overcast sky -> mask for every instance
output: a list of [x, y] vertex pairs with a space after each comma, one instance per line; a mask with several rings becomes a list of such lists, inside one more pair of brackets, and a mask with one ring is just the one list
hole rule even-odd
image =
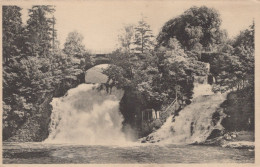
[[[62, 46], [62, 47], [69, 32], [76, 30], [84, 36], [84, 43], [87, 49], [98, 51], [101, 50], [109, 51], [115, 48], [117, 43], [117, 38], [121, 28], [127, 24], [136, 24], [141, 18], [141, 14], [148, 18], [145, 20], [151, 25], [154, 35], [157, 35], [164, 23], [170, 19], [182, 14], [186, 10], [195, 5], [198, 6], [205, 5], [205, 2], [196, 1], [196, 3], [189, 1], [182, 2], [180, 1], [108, 1], [75, 1], [75, 3], [71, 3], [65, 2], [56, 4], [56, 9], [55, 16], [57, 20], [56, 28], [58, 31], [58, 38]], [[222, 28], [227, 30], [230, 37], [234, 37], [242, 30], [248, 27], [252, 22], [256, 13], [256, 6], [252, 3], [245, 2], [241, 3], [237, 3], [237, 1], [229, 2], [221, 1], [223, 2], [216, 2], [214, 1], [207, 4], [208, 7], [213, 7], [219, 11], [222, 21]], [[26, 21], [29, 5], [20, 5], [23, 9], [23, 21]]]

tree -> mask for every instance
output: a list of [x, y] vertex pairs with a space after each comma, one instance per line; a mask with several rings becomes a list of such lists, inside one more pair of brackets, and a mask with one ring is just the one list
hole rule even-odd
[[166, 94], [167, 99], [175, 98], [175, 86], [180, 86], [180, 92], [178, 92], [178, 97], [186, 96], [188, 98], [192, 98], [193, 84], [193, 76], [197, 76], [206, 75], [206, 68], [205, 63], [199, 62], [193, 57], [189, 57], [184, 51], [181, 47], [180, 42], [175, 38], [171, 38], [168, 43], [166, 47], [162, 46], [158, 49], [157, 53], [158, 59], [158, 67], [159, 73], [158, 77], [154, 80], [155, 87], [159, 94]]
[[135, 37], [134, 41], [135, 47], [134, 49], [135, 51], [143, 53], [152, 49], [153, 45], [153, 39], [152, 30], [150, 29], [150, 25], [148, 25], [146, 21], [145, 22], [143, 18], [139, 21], [137, 27], [135, 27]]
[[193, 7], [184, 12], [184, 14], [172, 19], [165, 23], [161, 30], [157, 38], [158, 45], [166, 46], [171, 38], [175, 37], [181, 44], [185, 50], [192, 50], [196, 46], [200, 45], [206, 50], [211, 50], [217, 45], [221, 43], [226, 37], [226, 32], [220, 29], [221, 21], [219, 13], [215, 9], [202, 6], [204, 7]]
[[21, 8], [14, 6], [3, 6], [3, 56], [5, 62], [3, 66], [3, 138], [4, 140], [15, 134], [18, 129], [31, 117], [35, 116], [36, 113], [39, 114], [39, 108], [46, 98], [54, 94], [62, 95], [64, 93], [60, 90], [66, 90], [78, 82], [79, 78], [83, 72], [82, 67], [85, 65], [80, 62], [75, 64], [74, 57], [63, 53], [57, 46], [58, 41], [55, 41], [56, 33], [54, 29], [54, 24], [55, 18], [50, 16], [54, 11], [54, 6], [34, 6], [29, 11], [29, 19], [24, 31], [21, 23], [20, 12]]
[[249, 47], [254, 48], [255, 42], [254, 44], [255, 28], [255, 24], [253, 20], [252, 26], [251, 24], [248, 28], [248, 29], [245, 30], [240, 32], [240, 33], [235, 39], [233, 43], [233, 46], [234, 48], [239, 46], [244, 45], [244, 46], [247, 45]]
[[17, 57], [21, 51], [22, 45], [23, 44], [22, 39], [22, 32], [23, 30], [21, 17], [21, 13], [20, 13], [22, 9], [20, 7], [16, 6], [3, 6], [3, 19], [2, 23], [3, 31], [3, 57], [4, 64], [7, 64], [11, 58]]
[[131, 52], [132, 47], [134, 38], [134, 25], [133, 25], [129, 24], [131, 25], [127, 25], [122, 29], [122, 33], [118, 36], [118, 38], [120, 46], [123, 50], [127, 52]]
[[241, 68], [240, 68], [242, 73], [241, 75], [240, 82], [242, 82], [242, 86], [246, 86], [244, 84], [246, 83], [253, 88], [254, 88], [255, 62], [255, 45], [254, 40], [255, 36], [254, 21], [253, 24], [249, 26], [249, 28], [241, 32], [239, 36], [237, 38], [233, 46], [235, 47], [234, 51], [234, 55], [238, 57], [241, 64]]
[[69, 56], [76, 58], [83, 58], [85, 53], [86, 53], [86, 50], [84, 45], [83, 42], [84, 37], [76, 31], [69, 33], [67, 38], [66, 39], [66, 43], [65, 41], [63, 52]]
[[5, 139], [13, 134], [14, 130], [18, 128], [20, 124], [24, 122], [25, 118], [27, 117], [26, 112], [28, 112], [31, 105], [28, 103], [26, 103], [26, 99], [24, 97], [18, 96], [20, 86], [22, 83], [22, 78], [19, 70], [18, 70], [20, 66], [19, 61], [23, 56], [22, 50], [24, 42], [23, 41], [23, 30], [21, 16], [21, 8], [17, 6], [3, 6], [3, 20], [2, 24], [3, 30], [3, 86], [3, 138]]
[[211, 70], [213, 74], [217, 78], [217, 83], [216, 90], [226, 90], [234, 88], [240, 89], [247, 86], [254, 87], [254, 52], [255, 48], [254, 43], [254, 22], [249, 28], [243, 31], [236, 37], [232, 45], [226, 44], [221, 47], [219, 51], [218, 56], [214, 58], [211, 64]]
[[55, 23], [55, 19], [51, 16], [54, 12], [55, 11], [54, 6], [46, 5], [42, 5], [40, 6], [34, 6], [30, 9], [29, 10], [29, 18], [27, 22], [26, 32], [27, 44], [26, 42], [27, 49], [27, 53], [28, 53], [32, 56], [38, 56], [47, 57], [51, 50], [51, 44], [55, 37], [55, 31], [53, 28]]
[[207, 72], [205, 63], [197, 61], [194, 57], [188, 57], [184, 51], [181, 47], [179, 42], [174, 38], [170, 40], [167, 48], [162, 46], [155, 52], [151, 51], [151, 52], [142, 53], [144, 58], [135, 60], [136, 57], [134, 53], [130, 54], [126, 52], [121, 52], [119, 50], [111, 54], [111, 64], [109, 68], [103, 72], [109, 77], [107, 84], [111, 83], [115, 86], [119, 88], [123, 88], [125, 90], [134, 89], [142, 94], [146, 100], [146, 104], [154, 108], [159, 109], [163, 102], [175, 98], [175, 86], [178, 85], [182, 88], [178, 96], [181, 97], [185, 95], [186, 97], [191, 98], [192, 96], [193, 83], [192, 76], [197, 75], [206, 75]]

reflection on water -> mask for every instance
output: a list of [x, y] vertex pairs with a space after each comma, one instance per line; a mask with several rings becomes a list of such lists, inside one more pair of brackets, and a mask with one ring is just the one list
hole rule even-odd
[[57, 144], [35, 143], [3, 143], [3, 163], [28, 164], [34, 163], [41, 164], [48, 164], [53, 163], [57, 164], [64, 163], [94, 163], [98, 164], [107, 163], [254, 163], [254, 151], [246, 149], [233, 149], [209, 146], [187, 145], [166, 145], [144, 144], [136, 144], [129, 146], [110, 146], [94, 145], [90, 146], [86, 145]]

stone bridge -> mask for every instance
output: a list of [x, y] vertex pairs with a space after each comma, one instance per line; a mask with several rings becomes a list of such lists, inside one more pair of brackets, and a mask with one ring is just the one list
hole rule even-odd
[[90, 56], [90, 62], [92, 63], [86, 64], [85, 69], [85, 83], [106, 83], [108, 77], [102, 73], [104, 68], [105, 70], [111, 62], [109, 58], [110, 53], [97, 53]]
[[94, 54], [90, 56], [90, 62], [92, 63], [87, 63], [85, 67], [85, 70], [87, 70], [95, 66], [102, 64], [110, 64], [111, 62], [109, 58], [110, 53], [97, 53], [99, 54]]

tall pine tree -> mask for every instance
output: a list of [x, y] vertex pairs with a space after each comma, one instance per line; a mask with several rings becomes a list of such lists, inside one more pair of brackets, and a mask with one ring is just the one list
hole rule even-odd
[[152, 30], [150, 29], [150, 25], [142, 18], [139, 22], [137, 26], [136, 28], [135, 26], [135, 39], [134, 44], [137, 46], [134, 49], [135, 51], [143, 53], [152, 49], [153, 45], [153, 39]]
[[55, 21], [53, 17], [52, 16], [53, 12], [55, 11], [54, 6], [46, 5], [44, 6], [34, 6], [30, 9], [29, 10], [29, 18], [27, 22], [26, 32], [27, 42], [27, 52], [32, 56], [36, 56], [47, 57], [50, 52], [52, 48], [52, 41], [54, 40], [55, 36], [55, 31], [53, 27]]
[[22, 29], [21, 10], [22, 10], [20, 7], [16, 6], [3, 6], [3, 22], [2, 20], [3, 36], [2, 38], [3, 42], [3, 60], [4, 64], [7, 64], [12, 57], [17, 57], [19, 54], [21, 50], [22, 46], [22, 41], [21, 43], [22, 37]]

